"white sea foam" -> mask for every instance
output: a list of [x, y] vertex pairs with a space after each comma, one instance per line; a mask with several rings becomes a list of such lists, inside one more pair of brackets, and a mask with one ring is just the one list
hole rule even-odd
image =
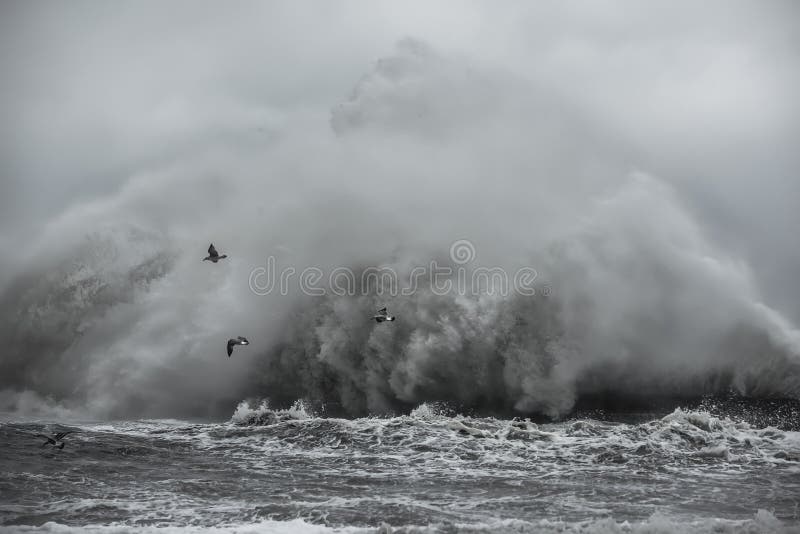
[[22, 525], [8, 526], [0, 526], [0, 533], [11, 534], [26, 532], [36, 532], [58, 534], [69, 534], [85, 532], [96, 532], [100, 534], [156, 533], [161, 534], [185, 534], [197, 532], [212, 534], [323, 534], [333, 533], [352, 534], [374, 531], [369, 529], [353, 528], [346, 528], [338, 529], [309, 523], [301, 519], [286, 521], [279, 521], [263, 520], [244, 523], [216, 526], [168, 526], [158, 527], [115, 525], [81, 525], [77, 526], [61, 524], [56, 522], [48, 522], [40, 526], [26, 526]]
[[289, 409], [281, 409], [275, 410], [271, 408], [267, 400], [261, 400], [256, 406], [252, 406], [249, 401], [243, 401], [239, 403], [231, 418], [232, 423], [243, 425], [262, 424], [268, 424], [286, 420], [303, 420], [312, 418], [313, 414], [306, 404], [303, 400], [297, 400]]
[[223, 534], [319, 534], [339, 533], [344, 534], [418, 534], [461, 533], [466, 534], [511, 532], [523, 534], [555, 534], [560, 533], [605, 534], [800, 534], [800, 525], [783, 523], [767, 510], [759, 509], [750, 520], [730, 520], [713, 518], [690, 520], [675, 518], [657, 511], [644, 521], [617, 521], [611, 518], [574, 522], [543, 520], [531, 522], [513, 519], [501, 519], [472, 523], [436, 523], [428, 525], [392, 525], [385, 522], [377, 527], [332, 527], [309, 523], [301, 519], [282, 521], [265, 520], [216, 526], [167, 526], [157, 527], [114, 525], [66, 525], [55, 522], [48, 522], [40, 526], [0, 526], [0, 533], [4, 534], [36, 532], [56, 534], [69, 534], [81, 532], [95, 532], [103, 534], [151, 533], [156, 534], [184, 534], [188, 533]]
[[[756, 508], [770, 509], [784, 521], [798, 514], [792, 501], [800, 462], [800, 434], [771, 428], [760, 429], [700, 411], [677, 410], [667, 416], [636, 424], [611, 423], [588, 419], [539, 425], [527, 421], [433, 414], [427, 405], [413, 415], [387, 418], [333, 419], [312, 416], [300, 403], [289, 410], [273, 410], [265, 403], [241, 404], [228, 424], [196, 424], [153, 420], [82, 426], [63, 452], [41, 451], [28, 445], [40, 426], [17, 422], [0, 427], [13, 458], [2, 463], [5, 483], [15, 496], [0, 506], [0, 516], [6, 524], [34, 519], [103, 530], [172, 528], [176, 532], [239, 527], [279, 533], [287, 521], [301, 519], [312, 529], [327, 526], [378, 526], [381, 520], [405, 532], [674, 532], [791, 532], [785, 524], [770, 530], [769, 516], [739, 521]], [[715, 487], [727, 488], [724, 504], [713, 501]], [[41, 471], [45, 461], [59, 466], [59, 474]], [[43, 494], [55, 496], [32, 501], [26, 496]], [[765, 479], [778, 489], [764, 492]], [[627, 522], [597, 517], [637, 518]], [[32, 463], [29, 455], [42, 455]]]

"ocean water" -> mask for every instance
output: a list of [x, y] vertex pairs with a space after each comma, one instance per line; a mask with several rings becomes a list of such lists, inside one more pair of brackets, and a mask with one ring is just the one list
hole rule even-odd
[[[671, 413], [625, 422], [580, 418], [552, 424], [537, 424], [527, 420], [460, 416], [426, 405], [399, 417], [344, 419], [317, 417], [299, 404], [287, 411], [242, 403], [227, 423], [206, 423], [160, 420], [78, 423], [5, 419], [0, 425], [0, 532], [443, 532], [665, 532], [800, 532], [800, 432], [762, 427], [708, 412], [677, 409]], [[37, 433], [73, 430], [63, 450], [43, 447]]]

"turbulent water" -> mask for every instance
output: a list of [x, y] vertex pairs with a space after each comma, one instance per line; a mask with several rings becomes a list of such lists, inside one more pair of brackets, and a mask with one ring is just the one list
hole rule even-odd
[[[525, 48], [497, 62], [478, 39], [477, 57], [408, 37], [368, 67], [338, 60], [362, 45], [330, 55], [293, 53], [286, 71], [319, 73], [319, 80], [282, 76], [268, 56], [245, 69], [248, 91], [214, 85], [202, 46], [182, 46], [191, 57], [168, 59], [162, 74], [202, 65], [178, 97], [137, 104], [136, 73], [153, 73], [158, 95], [169, 84], [140, 60], [197, 40], [174, 24], [154, 53], [128, 50], [105, 38], [133, 35], [119, 29], [117, 15], [76, 13], [71, 3], [68, 15], [47, 20], [87, 20], [88, 49], [63, 48], [68, 39], [52, 40], [65, 54], [29, 71], [56, 75], [40, 107], [27, 85], [18, 108], [41, 108], [43, 135], [25, 141], [29, 120], [5, 138], [24, 140], [0, 147], [8, 172], [44, 201], [37, 212], [12, 188], [8, 203], [37, 223], [17, 224], [14, 214], [0, 230], [0, 262], [0, 412], [0, 487], [0, 531], [48, 530], [309, 531], [779, 532], [800, 530], [800, 316], [795, 269], [796, 169], [793, 122], [771, 112], [781, 92], [748, 102], [744, 96], [782, 71], [770, 47], [748, 54], [739, 30], [760, 17], [746, 16], [722, 49], [679, 36], [685, 58], [671, 86], [661, 71], [641, 71], [642, 86], [627, 74], [635, 62], [667, 68], [673, 52], [654, 62], [634, 40], [608, 72], [607, 104], [593, 111], [604, 54], [587, 55], [585, 77], [569, 75], [557, 85], [548, 70], [570, 72], [583, 47], [557, 38], [554, 57], [540, 55], [556, 17], [541, 17], [545, 41], [523, 24]], [[632, 417], [613, 415], [619, 407], [728, 394], [774, 404], [757, 417], [742, 417], [738, 406], [672, 405]], [[287, 49], [283, 41], [257, 44], [237, 37], [214, 40], [211, 65], [229, 67], [241, 58]], [[123, 85], [63, 86], [75, 57], [85, 57], [105, 75], [124, 65]], [[696, 68], [726, 58], [756, 58], [730, 64], [773, 65], [768, 71]], [[43, 448], [36, 434], [69, 431], [64, 449]], [[615, 23], [597, 36], [655, 34], [636, 23], [621, 33]], [[211, 241], [228, 258], [216, 265], [202, 260]], [[251, 341], [228, 358], [225, 340], [242, 335]], [[385, 306], [398, 321], [378, 325], [372, 316]], [[38, 30], [20, 43], [40, 42], [40, 23], [8, 25]], [[285, 101], [268, 90], [278, 79], [287, 83]], [[83, 94], [86, 108], [55, 109]], [[732, 99], [717, 98], [728, 85], [745, 91]], [[694, 79], [699, 71], [724, 72], [723, 78]], [[50, 132], [67, 132], [81, 142], [74, 146]], [[160, 8], [141, 20], [166, 20]], [[94, 62], [110, 50], [108, 69]], [[295, 32], [279, 15], [268, 19]], [[91, 178], [99, 189], [76, 187]], [[503, 15], [515, 25], [526, 17]], [[272, 36], [259, 24], [254, 35]], [[588, 99], [572, 92], [585, 85]]]
[[[242, 532], [676, 532], [800, 532], [800, 432], [757, 426], [701, 411], [676, 410], [665, 416], [642, 417], [627, 423], [586, 418], [541, 425], [527, 420], [461, 416], [424, 404], [406, 416], [350, 419], [322, 418], [309, 413], [300, 405], [282, 412], [242, 404], [228, 423], [197, 423], [172, 420], [147, 420], [106, 423], [63, 424], [37, 421], [5, 421], [0, 427], [0, 496], [0, 532], [39, 530], [61, 532], [92, 530], [123, 532], [134, 530]], [[63, 450], [41, 447], [35, 433], [73, 430]]]

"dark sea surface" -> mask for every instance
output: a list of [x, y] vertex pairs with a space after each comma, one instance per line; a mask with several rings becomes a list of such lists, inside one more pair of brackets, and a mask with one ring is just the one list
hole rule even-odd
[[[0, 532], [150, 532], [649, 532], [800, 532], [800, 435], [791, 424], [761, 427], [734, 416], [687, 409], [633, 418], [583, 417], [557, 423], [535, 423], [526, 420], [456, 415], [424, 404], [408, 415], [389, 418], [336, 419], [316, 417], [301, 405], [283, 411], [242, 404], [228, 423], [198, 423], [173, 420], [151, 420], [86, 423], [22, 420], [6, 416], [0, 426]], [[75, 430], [66, 438], [63, 450], [43, 446], [36, 434]]]

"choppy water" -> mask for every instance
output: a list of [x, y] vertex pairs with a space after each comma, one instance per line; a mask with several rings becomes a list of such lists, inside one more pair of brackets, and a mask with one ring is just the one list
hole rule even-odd
[[[241, 406], [229, 423], [205, 424], [168, 420], [81, 424], [8, 421], [0, 425], [0, 532], [39, 530], [61, 532], [92, 530], [123, 532], [131, 530], [242, 532], [474, 532], [478, 531], [519, 532], [800, 532], [800, 433], [752, 426], [705, 413], [677, 410], [667, 416], [630, 424], [583, 419], [539, 425], [526, 421], [439, 415], [425, 404], [408, 416], [389, 418], [329, 419], [310, 416], [301, 408], [279, 412]], [[64, 449], [40, 448], [35, 433], [73, 429]]]

